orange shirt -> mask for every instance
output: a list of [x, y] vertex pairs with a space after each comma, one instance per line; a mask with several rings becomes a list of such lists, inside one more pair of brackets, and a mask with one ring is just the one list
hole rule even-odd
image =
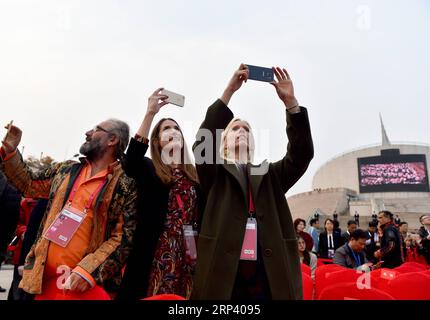
[[[44, 275], [45, 279], [53, 278], [59, 276], [57, 273], [57, 268], [64, 265], [70, 267], [72, 271], [85, 256], [89, 245], [92, 234], [94, 212], [93, 211], [95, 202], [98, 195], [96, 195], [89, 209], [85, 218], [72, 238], [66, 247], [64, 248], [50, 241], [45, 267]], [[92, 193], [95, 192], [100, 185], [105, 179], [108, 173], [108, 169], [102, 171], [90, 178], [91, 171], [91, 167], [89, 163], [87, 163], [82, 170], [79, 181], [75, 184], [76, 192], [72, 201], [72, 206], [77, 209], [83, 212]]]

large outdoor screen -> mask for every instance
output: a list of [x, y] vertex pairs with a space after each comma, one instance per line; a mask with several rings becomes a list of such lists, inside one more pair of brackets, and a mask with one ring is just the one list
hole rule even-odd
[[401, 191], [412, 192], [429, 192], [429, 185], [425, 155], [413, 154], [407, 155], [396, 155], [358, 158], [359, 184], [361, 193], [372, 192], [397, 192]]

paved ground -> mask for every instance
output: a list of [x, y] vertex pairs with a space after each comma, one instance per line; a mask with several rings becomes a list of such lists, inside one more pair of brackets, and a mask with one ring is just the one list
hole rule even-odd
[[[8, 290], [10, 287], [12, 281], [13, 273], [13, 265], [2, 265], [0, 271], [0, 286]], [[3, 293], [0, 293], [0, 300], [6, 300], [7, 298], [8, 291], [7, 291]]]

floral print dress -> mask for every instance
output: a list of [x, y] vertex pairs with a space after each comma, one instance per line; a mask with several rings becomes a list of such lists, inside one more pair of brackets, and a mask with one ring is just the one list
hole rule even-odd
[[[186, 247], [184, 239], [183, 224], [190, 224], [194, 226], [197, 219], [197, 198], [196, 189], [193, 182], [188, 179], [180, 169], [173, 169], [174, 182], [169, 193], [168, 206], [168, 210], [163, 232], [160, 237], [156, 248], [149, 279], [148, 296], [160, 294], [176, 294], [188, 299], [191, 294], [193, 282], [192, 281], [195, 269], [195, 260], [186, 259]], [[183, 204], [183, 211], [177, 199], [178, 194]]]

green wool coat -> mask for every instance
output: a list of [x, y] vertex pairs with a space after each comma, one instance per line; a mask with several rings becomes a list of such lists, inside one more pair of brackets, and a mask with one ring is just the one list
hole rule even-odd
[[[292, 187], [305, 172], [313, 156], [313, 143], [306, 109], [301, 106], [301, 112], [294, 114], [287, 113], [287, 134], [289, 142], [286, 155], [282, 160], [272, 163], [264, 162], [258, 166], [247, 165], [248, 174], [253, 169], [265, 169], [262, 174], [250, 174], [250, 180], [257, 220], [258, 236], [271, 293], [273, 299], [302, 299], [301, 269], [299, 260], [296, 236], [290, 211], [284, 194]], [[208, 149], [202, 150], [206, 139], [200, 137], [201, 130], [193, 147], [199, 179], [207, 200], [198, 242], [198, 257], [192, 299], [230, 299], [236, 277], [248, 214], [247, 188], [237, 169], [235, 164], [221, 163], [199, 163], [198, 158], [207, 156]], [[215, 136], [217, 129], [224, 129], [233, 118], [233, 112], [219, 99], [207, 110], [206, 117], [200, 128], [210, 130]], [[214, 142], [212, 151], [213, 160], [219, 156], [219, 147]]]

